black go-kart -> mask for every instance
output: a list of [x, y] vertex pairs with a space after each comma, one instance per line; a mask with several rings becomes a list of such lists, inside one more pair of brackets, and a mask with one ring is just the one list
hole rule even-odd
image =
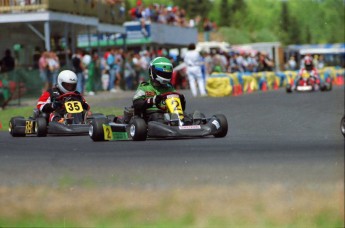
[[134, 113], [134, 109], [131, 107], [126, 107], [122, 117], [109, 116], [92, 120], [90, 124], [89, 135], [93, 141], [101, 141], [124, 140], [132, 139], [134, 141], [144, 141], [148, 138], [187, 138], [211, 136], [218, 138], [225, 137], [228, 131], [228, 125], [227, 118], [222, 114], [216, 114], [208, 118], [202, 113], [198, 111], [188, 115], [183, 112], [179, 93], [175, 92], [167, 92], [169, 93], [162, 94], [163, 100], [157, 107], [161, 109], [164, 114], [164, 121], [147, 121], [139, 114]]
[[89, 131], [89, 124], [91, 120], [100, 117], [105, 117], [101, 114], [93, 114], [90, 116], [87, 115], [87, 111], [83, 109], [81, 101], [82, 97], [79, 93], [72, 93], [74, 92], [64, 94], [56, 98], [56, 101], [60, 102], [62, 106], [58, 113], [62, 113], [63, 117], [62, 121], [58, 122], [54, 121], [49, 122], [49, 118], [47, 114], [39, 112], [37, 109], [34, 109], [33, 116], [26, 119], [22, 116], [16, 116], [11, 118], [9, 124], [9, 133], [14, 137], [23, 137], [29, 135], [41, 137], [47, 136], [47, 134], [58, 135], [87, 135]]

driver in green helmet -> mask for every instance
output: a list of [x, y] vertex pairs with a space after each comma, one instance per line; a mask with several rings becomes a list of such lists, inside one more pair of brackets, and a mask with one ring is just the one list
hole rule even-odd
[[[149, 74], [150, 78], [147, 82], [143, 82], [139, 85], [133, 98], [133, 103], [134, 111], [137, 115], [141, 115], [147, 121], [164, 121], [164, 112], [156, 106], [161, 103], [163, 98], [161, 94], [169, 92], [176, 92], [175, 88], [174, 88], [170, 82], [172, 77], [173, 71], [173, 66], [169, 59], [162, 57], [157, 57], [150, 62], [149, 69]], [[185, 109], [185, 99], [183, 95], [180, 95], [181, 104], [184, 111]]]

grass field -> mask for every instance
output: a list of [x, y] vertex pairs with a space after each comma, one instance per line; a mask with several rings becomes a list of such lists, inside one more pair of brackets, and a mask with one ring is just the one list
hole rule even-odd
[[78, 187], [73, 185], [55, 188], [41, 186], [29, 187], [0, 187], [0, 227], [122, 227], [153, 227], [158, 228], [203, 227], [284, 227], [303, 228], [307, 227], [334, 228], [344, 226], [344, 192], [343, 184], [339, 183], [336, 187], [326, 186], [293, 188], [279, 184], [272, 184], [264, 186], [251, 185], [221, 186], [205, 186], [169, 189], [136, 189], [114, 188]]

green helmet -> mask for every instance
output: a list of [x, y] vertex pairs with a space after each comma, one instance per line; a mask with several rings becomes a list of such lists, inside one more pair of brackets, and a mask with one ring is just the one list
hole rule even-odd
[[159, 82], [161, 84], [167, 84], [171, 81], [173, 70], [173, 66], [169, 59], [168, 59], [164, 57], [157, 57], [150, 62], [149, 70], [149, 74], [152, 80]]

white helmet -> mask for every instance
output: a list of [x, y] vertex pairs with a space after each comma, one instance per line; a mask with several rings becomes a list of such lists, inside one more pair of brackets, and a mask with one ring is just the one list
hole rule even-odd
[[57, 78], [57, 86], [60, 91], [64, 93], [73, 92], [76, 90], [77, 82], [77, 78], [76, 74], [72, 71], [68, 70], [64, 70], [60, 72]]

